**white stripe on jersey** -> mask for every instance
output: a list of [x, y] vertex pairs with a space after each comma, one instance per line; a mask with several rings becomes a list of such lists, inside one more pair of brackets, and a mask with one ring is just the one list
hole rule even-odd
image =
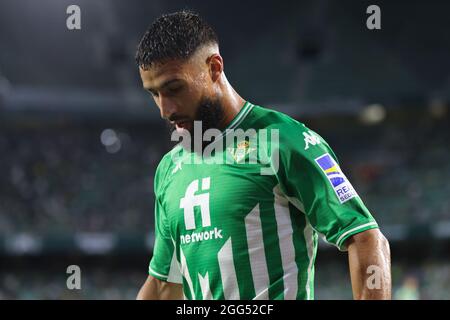
[[218, 252], [218, 260], [222, 281], [224, 296], [226, 300], [239, 300], [240, 298], [239, 289], [234, 264], [232, 248], [232, 242], [230, 237]]
[[210, 289], [209, 280], [209, 276], [207, 271], [204, 277], [202, 277], [200, 273], [198, 273], [198, 277], [202, 293], [202, 296], [203, 300], [212, 300], [212, 295]]
[[259, 204], [257, 204], [249, 214], [245, 218], [245, 224], [249, 257], [255, 291], [255, 300], [269, 300], [268, 289], [270, 283], [264, 247], [262, 227], [260, 216]]
[[306, 290], [306, 297], [307, 301], [312, 299], [310, 290], [311, 288], [312, 275], [314, 254], [314, 231], [311, 225], [305, 216], [305, 226], [303, 234], [304, 234], [305, 241], [307, 248], [307, 250], [309, 261], [307, 272], [307, 278], [305, 290]]
[[194, 289], [193, 291], [193, 285], [190, 276], [186, 261], [186, 259], [183, 252], [181, 248], [180, 248], [181, 268], [181, 272], [186, 280], [189, 289], [191, 294], [191, 299], [193, 300], [197, 299], [195, 297]]
[[174, 250], [172, 258], [168, 276], [167, 279], [168, 282], [179, 283], [177, 284], [182, 284], [182, 277], [180, 271], [180, 267], [177, 260], [175, 250]]

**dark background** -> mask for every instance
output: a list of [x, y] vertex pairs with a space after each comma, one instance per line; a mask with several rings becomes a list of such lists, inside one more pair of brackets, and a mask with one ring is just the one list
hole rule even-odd
[[[160, 158], [170, 147], [170, 140], [153, 100], [142, 89], [134, 58], [136, 45], [150, 23], [159, 15], [181, 9], [194, 9], [209, 21], [219, 34], [227, 77], [238, 92], [251, 102], [287, 113], [321, 134], [332, 146], [349, 178], [390, 241], [392, 251], [394, 299], [450, 299], [450, 147], [449, 114], [450, 88], [450, 3], [446, 1], [199, 1], [130, 1], [0, 0], [0, 299], [133, 299], [146, 277], [153, 244], [153, 175]], [[346, 255], [321, 242], [316, 265], [316, 299], [348, 299], [352, 297]], [[66, 289], [66, 268], [74, 263], [82, 269], [82, 290]], [[71, 3], [81, 7], [81, 30], [68, 30], [66, 9]], [[372, 3], [381, 7], [381, 30], [368, 30], [366, 9]]]

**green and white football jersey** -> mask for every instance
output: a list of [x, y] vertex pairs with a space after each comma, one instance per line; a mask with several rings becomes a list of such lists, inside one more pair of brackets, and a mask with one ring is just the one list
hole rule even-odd
[[[191, 161], [199, 155], [177, 146], [164, 156], [157, 169], [154, 184], [156, 198], [155, 209], [155, 241], [153, 255], [149, 268], [149, 274], [158, 279], [183, 284], [185, 299], [314, 299], [314, 267], [319, 233], [328, 242], [345, 251], [345, 240], [353, 234], [379, 227], [340, 168], [336, 156], [324, 139], [301, 123], [284, 114], [246, 102], [242, 109], [215, 143], [223, 142], [224, 148], [212, 154], [210, 158], [227, 158], [226, 162]], [[227, 142], [226, 137], [236, 128], [246, 132], [250, 130], [276, 132], [275, 140], [269, 132], [266, 144], [242, 136]], [[248, 160], [260, 153], [269, 157], [256, 156], [257, 161]]]

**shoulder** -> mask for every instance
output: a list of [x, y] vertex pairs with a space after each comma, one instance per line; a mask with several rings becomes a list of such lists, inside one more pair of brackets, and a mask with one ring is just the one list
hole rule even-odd
[[284, 113], [260, 106], [255, 105], [253, 115], [255, 125], [258, 129], [277, 130], [279, 139], [280, 148], [286, 149], [287, 148], [294, 148], [302, 150], [308, 149], [310, 145], [313, 145], [321, 143], [325, 143], [324, 139], [316, 132], [310, 129], [308, 126]]
[[301, 122], [282, 112], [258, 105], [254, 105], [252, 115], [251, 113], [252, 122], [256, 124], [260, 128], [275, 128], [287, 130], [301, 131], [301, 132], [309, 130], [304, 123]]

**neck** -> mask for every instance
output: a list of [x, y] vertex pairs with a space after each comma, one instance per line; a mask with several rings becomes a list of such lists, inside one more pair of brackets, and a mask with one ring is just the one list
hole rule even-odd
[[221, 88], [222, 90], [222, 96], [220, 101], [223, 107], [224, 116], [221, 122], [220, 127], [222, 129], [226, 128], [236, 116], [243, 107], [246, 101], [235, 91], [226, 78], [224, 74], [223, 76]]

